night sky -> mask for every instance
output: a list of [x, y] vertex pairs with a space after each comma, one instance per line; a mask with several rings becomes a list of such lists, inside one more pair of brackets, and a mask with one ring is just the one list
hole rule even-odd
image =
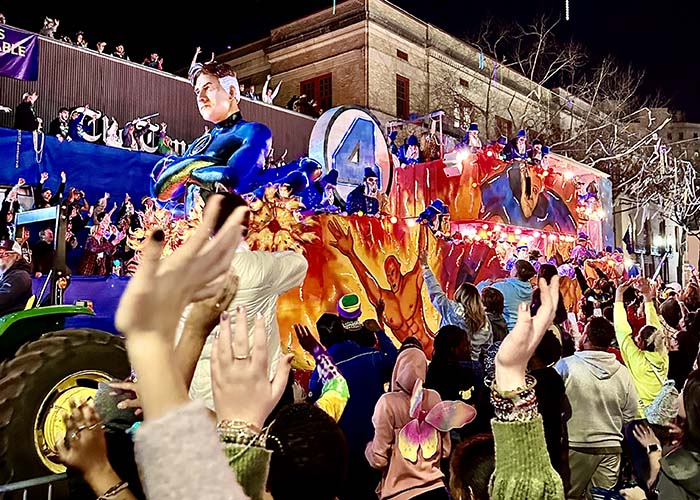
[[[58, 33], [73, 37], [76, 31], [83, 30], [91, 48], [100, 40], [106, 41], [110, 53], [116, 44], [123, 43], [132, 60], [140, 62], [153, 50], [164, 56], [164, 69], [174, 71], [187, 66], [197, 45], [201, 45], [206, 54], [214, 51], [218, 53], [265, 36], [271, 28], [332, 5], [332, 0], [304, 0], [297, 3], [282, 4], [270, 1], [250, 0], [246, 2], [213, 2], [185, 11], [161, 2], [128, 7], [117, 4], [107, 10], [104, 5], [79, 8], [66, 2], [57, 2], [43, 13], [31, 2], [13, 2], [1, 6], [9, 24], [36, 32], [43, 26], [43, 15], [55, 16], [62, 21]], [[646, 72], [644, 90], [653, 94], [657, 88], [669, 101], [672, 108], [685, 111], [689, 121], [700, 122], [700, 102], [697, 96], [699, 70], [697, 58], [699, 5], [695, 2], [677, 2], [650, 3], [627, 0], [571, 0], [571, 21], [562, 24], [558, 34], [562, 40], [573, 39], [583, 44], [598, 60], [610, 53], [622, 63], [629, 63]], [[418, 17], [460, 37], [474, 31], [485, 17], [526, 22], [541, 13], [564, 17], [564, 0], [542, 0], [535, 2], [504, 0], [497, 2], [466, 2], [462, 0], [394, 0], [395, 4]]]

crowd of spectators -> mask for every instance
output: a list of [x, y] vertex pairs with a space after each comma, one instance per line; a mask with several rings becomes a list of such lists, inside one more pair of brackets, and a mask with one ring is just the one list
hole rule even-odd
[[23, 210], [18, 200], [19, 195], [33, 196], [33, 209], [53, 207], [59, 205], [65, 206], [68, 219], [65, 240], [67, 265], [73, 275], [126, 275], [128, 262], [134, 257], [134, 250], [128, 246], [127, 234], [142, 227], [143, 218], [153, 210], [153, 205], [147, 197], [141, 200], [142, 211], [136, 211], [128, 193], [122, 202], [111, 201], [110, 193], [106, 192], [99, 200], [92, 204], [86, 199], [84, 191], [72, 185], [66, 192], [67, 182], [66, 174], [62, 171], [56, 189], [48, 188], [49, 173], [43, 172], [35, 186], [29, 186], [23, 178], [18, 179], [17, 183], [6, 191], [0, 211], [0, 240], [10, 240], [13, 233], [21, 247], [24, 260], [31, 265], [33, 276], [38, 277], [46, 276], [54, 266], [54, 223], [48, 223], [44, 226], [40, 223], [15, 228], [15, 215]]

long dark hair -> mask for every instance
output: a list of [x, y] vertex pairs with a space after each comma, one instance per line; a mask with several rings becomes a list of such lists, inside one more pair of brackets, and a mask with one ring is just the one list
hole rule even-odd
[[465, 341], [467, 342], [468, 350], [471, 350], [468, 333], [458, 326], [452, 325], [445, 325], [439, 329], [434, 340], [434, 350], [432, 360], [433, 363], [447, 363], [456, 360], [455, 355], [456, 349]]

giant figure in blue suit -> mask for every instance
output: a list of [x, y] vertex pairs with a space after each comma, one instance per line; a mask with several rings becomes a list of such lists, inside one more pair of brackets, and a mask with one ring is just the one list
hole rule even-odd
[[[182, 157], [169, 156], [159, 161], [151, 173], [151, 194], [161, 206], [169, 209], [179, 216], [186, 215], [193, 206], [194, 195], [198, 192], [205, 198], [211, 193], [223, 191], [236, 191], [242, 194], [251, 192], [269, 182], [294, 184], [300, 190], [307, 188], [313, 180], [310, 176], [321, 171], [317, 162], [307, 159], [277, 168], [265, 169], [265, 162], [271, 148], [272, 134], [268, 127], [259, 123], [245, 121], [242, 117], [238, 105], [240, 98], [239, 87], [236, 77], [228, 65], [213, 62], [204, 64], [193, 64], [189, 76], [194, 89], [200, 114], [205, 120], [215, 124], [211, 130], [193, 142]], [[299, 171], [306, 177], [302, 186], [298, 181]], [[294, 183], [288, 182], [287, 177], [292, 173], [296, 174]]]

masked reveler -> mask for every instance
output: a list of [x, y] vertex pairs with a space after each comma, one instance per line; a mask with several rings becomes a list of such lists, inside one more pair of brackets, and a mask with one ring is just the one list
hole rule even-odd
[[249, 193], [270, 181], [281, 184], [285, 183], [285, 176], [300, 169], [308, 180], [299, 189], [305, 189], [312, 181], [310, 172], [318, 169], [309, 167], [309, 162], [300, 162], [266, 172], [265, 161], [271, 149], [272, 135], [268, 127], [260, 123], [244, 121], [239, 110], [240, 93], [238, 81], [230, 66], [212, 61], [204, 64], [193, 63], [189, 72], [189, 79], [194, 88], [200, 114], [205, 120], [216, 124], [209, 131], [192, 143], [182, 157], [171, 156], [161, 159], [154, 168], [151, 175], [151, 194], [160, 206], [169, 209], [177, 216], [187, 215], [194, 206], [198, 193], [206, 200], [210, 193], [235, 191], [241, 194]]
[[367, 167], [364, 172], [364, 178], [363, 183], [358, 186], [350, 192], [347, 199], [346, 208], [347, 213], [351, 215], [356, 214], [361, 212], [366, 215], [376, 215], [379, 211], [379, 190], [378, 177], [375, 171], [371, 168]]

